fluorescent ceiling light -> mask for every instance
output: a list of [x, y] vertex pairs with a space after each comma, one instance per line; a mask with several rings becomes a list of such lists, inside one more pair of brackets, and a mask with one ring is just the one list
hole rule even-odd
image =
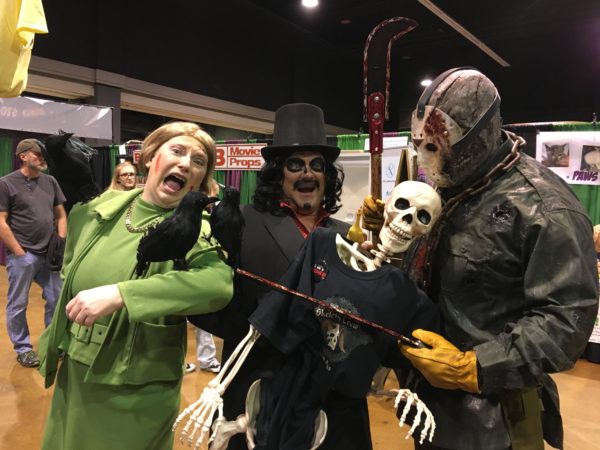
[[302, 5], [307, 8], [313, 8], [317, 6], [318, 4], [318, 0], [302, 0]]

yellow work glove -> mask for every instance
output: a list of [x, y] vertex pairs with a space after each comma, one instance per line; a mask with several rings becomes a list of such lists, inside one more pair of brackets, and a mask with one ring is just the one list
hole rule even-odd
[[429, 382], [434, 387], [452, 390], [457, 389], [473, 393], [479, 393], [477, 374], [476, 354], [473, 350], [463, 352], [443, 337], [435, 333], [420, 329], [413, 331], [413, 336], [432, 348], [416, 348], [405, 345], [400, 346], [401, 352], [422, 374]]
[[376, 199], [370, 195], [364, 198], [362, 209], [362, 226], [364, 229], [378, 233], [383, 226], [384, 220], [383, 211], [384, 213], [385, 204], [382, 200]]

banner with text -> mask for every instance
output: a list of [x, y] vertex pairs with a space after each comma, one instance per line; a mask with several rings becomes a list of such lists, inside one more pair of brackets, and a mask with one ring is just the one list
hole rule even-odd
[[24, 131], [47, 134], [56, 134], [60, 130], [73, 133], [79, 137], [112, 140], [112, 108], [77, 104], [72, 104], [30, 97], [17, 97], [13, 98], [0, 98], [0, 129]]
[[260, 170], [264, 162], [261, 153], [261, 149], [267, 145], [266, 143], [257, 143], [253, 144], [225, 144], [217, 145], [216, 163], [215, 170]]
[[558, 132], [539, 132], [536, 143], [536, 159], [558, 175], [566, 182], [572, 184], [600, 185], [600, 131], [569, 132], [562, 131]]

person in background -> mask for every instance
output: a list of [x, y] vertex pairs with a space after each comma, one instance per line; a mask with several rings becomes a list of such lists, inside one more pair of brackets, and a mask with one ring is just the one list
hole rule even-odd
[[111, 190], [124, 191], [128, 191], [135, 188], [136, 182], [137, 169], [132, 163], [128, 161], [123, 162], [118, 164], [115, 167], [110, 185], [107, 189]]
[[598, 278], [590, 219], [571, 189], [562, 179], [535, 160], [520, 152], [523, 139], [501, 129], [500, 98], [495, 86], [484, 74], [471, 68], [458, 68], [442, 73], [423, 93], [412, 116], [412, 139], [417, 150], [419, 166], [438, 188], [444, 202], [442, 214], [430, 233], [415, 250], [409, 273], [441, 308], [442, 334], [417, 329], [412, 335], [427, 344], [426, 348], [400, 347], [415, 368], [402, 386], [416, 392], [434, 414], [436, 431], [432, 444], [414, 445], [419, 449], [501, 450], [544, 449], [544, 439], [553, 447], [563, 448], [563, 433], [557, 388], [549, 374], [570, 369], [581, 355], [589, 338], [598, 311]]
[[[272, 145], [262, 148], [262, 155], [266, 162], [259, 173], [253, 203], [243, 208], [245, 227], [243, 232], [240, 268], [274, 281], [279, 280], [295, 257], [310, 232], [318, 227], [328, 227], [345, 236], [350, 225], [329, 217], [341, 207], [339, 203], [344, 176], [342, 169], [334, 165], [341, 149], [327, 144], [323, 111], [315, 105], [304, 103], [282, 105], [276, 112]], [[190, 317], [192, 323], [224, 339], [222, 362], [226, 360], [249, 329], [248, 318], [256, 308], [258, 300], [270, 290], [267, 286], [243, 277], [236, 277], [234, 299], [223, 311], [206, 316]], [[278, 370], [279, 356], [266, 340], [259, 340], [223, 395], [225, 417], [231, 421], [244, 412], [247, 392], [253, 381]], [[321, 448], [371, 448], [368, 411], [365, 399], [351, 399], [334, 393], [327, 401], [325, 409], [330, 421], [338, 420], [346, 424], [338, 429], [349, 430], [344, 436], [328, 436]], [[236, 434], [230, 441], [227, 449], [248, 449], [244, 437]]]
[[0, 178], [0, 238], [4, 244], [7, 252], [6, 268], [8, 276], [8, 299], [6, 307], [6, 315], [8, 335], [17, 354], [17, 362], [24, 367], [37, 367], [40, 363], [31, 343], [26, 315], [30, 286], [35, 281], [42, 289], [42, 295], [45, 301], [44, 322], [47, 327], [50, 323], [62, 284], [59, 273], [50, 269], [46, 256], [49, 244], [54, 233], [58, 233], [59, 238], [65, 239], [67, 230], [67, 217], [63, 205], [65, 198], [57, 182], [52, 176], [42, 173], [48, 167], [43, 155], [44, 145], [36, 139], [24, 139], [17, 144], [16, 153], [21, 163], [20, 169]]
[[[218, 242], [200, 237], [185, 257], [189, 270], [174, 270], [173, 261], [153, 262], [141, 278], [134, 274], [138, 244], [145, 232], [171, 215], [189, 190], [206, 190], [212, 178], [216, 147], [213, 139], [196, 124], [184, 122], [166, 123], [150, 133], [144, 141], [138, 169], [148, 177], [144, 188], [124, 192], [108, 191], [87, 203], [75, 205], [69, 215], [70, 232], [67, 241], [62, 272], [64, 285], [52, 323], [40, 337], [40, 371], [47, 387], [55, 386], [41, 447], [46, 450], [75, 450], [126, 449], [131, 450], [172, 449], [174, 436], [171, 428], [179, 410], [180, 391], [184, 370], [187, 339], [186, 315], [212, 312], [224, 307], [232, 297], [232, 269], [222, 260]], [[206, 220], [201, 227], [208, 232], [210, 228]], [[66, 354], [59, 366], [60, 351]]]

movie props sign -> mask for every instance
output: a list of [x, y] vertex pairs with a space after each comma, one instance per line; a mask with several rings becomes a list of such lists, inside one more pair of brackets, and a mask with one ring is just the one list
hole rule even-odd
[[262, 143], [256, 143], [254, 144], [231, 144], [217, 145], [216, 154], [216, 162], [215, 169], [220, 170], [260, 170], [264, 162], [260, 150], [268, 144]]

